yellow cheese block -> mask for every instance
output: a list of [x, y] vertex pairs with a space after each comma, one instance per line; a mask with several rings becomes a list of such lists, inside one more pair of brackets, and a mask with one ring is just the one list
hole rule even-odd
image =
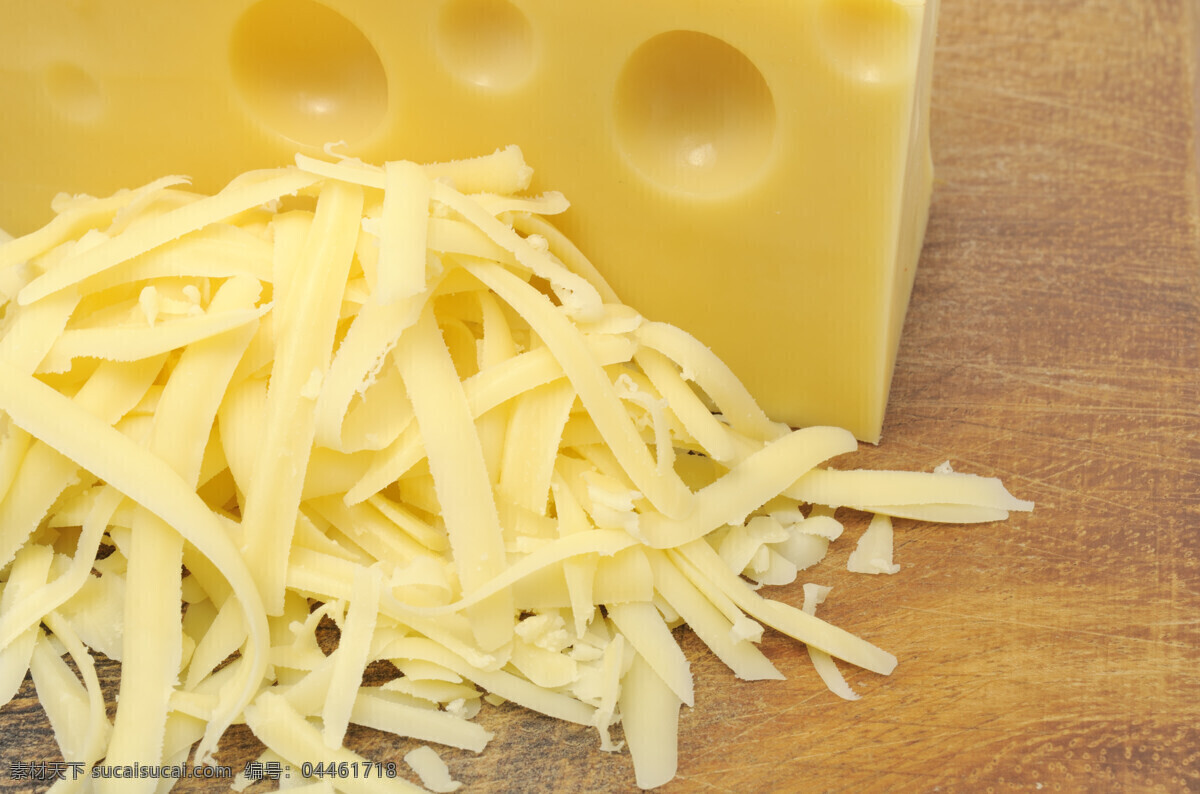
[[554, 186], [574, 204], [561, 224], [627, 301], [648, 316], [690, 329], [733, 367], [771, 416], [795, 425], [836, 424], [867, 441], [878, 440], [898, 341], [927, 217], [931, 180], [927, 118], [937, 0], [745, 0], [739, 3], [686, 0], [609, 0], [600, 4], [554, 0], [210, 0], [204, 3], [63, 0], [53, 3], [4, 3], [0, 20], [0, 227], [19, 235], [50, 219], [50, 197], [59, 192], [104, 194], [170, 173], [190, 174], [197, 188], [210, 192], [241, 171], [290, 162], [295, 152], [318, 153], [325, 142], [345, 141], [342, 152], [375, 162], [396, 159], [427, 161], [480, 155], [515, 142], [536, 170], [534, 188]]

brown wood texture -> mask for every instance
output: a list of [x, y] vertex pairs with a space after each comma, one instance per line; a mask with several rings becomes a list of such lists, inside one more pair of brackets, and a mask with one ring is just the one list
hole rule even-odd
[[[826, 691], [798, 645], [770, 632], [763, 645], [787, 681], [739, 683], [686, 632], [679, 633], [697, 677], [696, 707], [681, 716], [679, 777], [662, 792], [959, 791], [1200, 791], [1200, 303], [1194, 74], [1196, 7], [1185, 0], [943, 0], [933, 99], [933, 136], [937, 174], [931, 221], [901, 348], [883, 441], [841, 464], [927, 470], [948, 458], [958, 470], [1000, 476], [1017, 496], [1037, 501], [1036, 512], [1001, 523], [966, 527], [897, 522], [897, 576], [867, 577], [845, 573], [845, 560], [862, 525], [855, 523], [821, 566], [801, 578], [834, 586], [822, 616], [897, 654], [900, 666], [890, 678], [845, 669], [863, 699], [845, 703]], [[474, 792], [619, 792], [635, 790], [629, 755], [601, 753], [594, 734], [507, 706], [480, 715], [497, 736], [485, 754], [447, 753], [453, 774]], [[0, 714], [0, 788], [31, 788], [7, 779], [9, 759], [58, 759], [29, 684]], [[370, 758], [399, 760], [411, 746], [354, 728], [351, 742]], [[259, 747], [244, 730], [233, 730], [220, 757], [239, 770]], [[775, 595], [799, 604], [799, 584]]]

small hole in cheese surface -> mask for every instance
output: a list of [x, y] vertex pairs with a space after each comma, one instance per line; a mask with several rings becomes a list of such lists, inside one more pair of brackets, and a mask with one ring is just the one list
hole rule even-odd
[[437, 52], [444, 66], [459, 79], [483, 89], [506, 90], [514, 88], [531, 75], [535, 64], [534, 34], [528, 18], [517, 8], [505, 0], [453, 0], [445, 5], [438, 19], [437, 34]]
[[669, 190], [698, 195], [719, 195], [735, 192], [751, 185], [761, 176], [771, 155], [776, 128], [776, 112], [771, 92], [761, 72], [742, 52], [721, 40], [697, 31], [667, 31], [648, 40], [633, 53], [618, 79], [614, 110], [618, 143], [632, 166], [651, 181]]
[[824, 0], [817, 8], [817, 33], [820, 49], [838, 70], [856, 80], [866, 83], [890, 84], [910, 77], [916, 63], [919, 41], [921, 5], [912, 12], [893, 0]]
[[379, 56], [364, 34], [349, 20], [324, 5], [308, 0], [262, 0], [248, 9], [234, 28], [230, 56], [235, 85], [251, 111], [266, 128], [296, 143], [315, 146], [334, 141], [356, 142], [370, 136], [385, 118], [388, 104], [387, 76]]
[[57, 62], [48, 67], [45, 72], [45, 87], [52, 106], [67, 119], [77, 122], [89, 122], [97, 120], [103, 112], [105, 103], [102, 91], [95, 79], [79, 66], [64, 62]]

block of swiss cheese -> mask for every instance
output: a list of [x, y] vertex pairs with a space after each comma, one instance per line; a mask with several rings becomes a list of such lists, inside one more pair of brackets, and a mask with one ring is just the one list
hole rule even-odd
[[244, 170], [289, 162], [296, 151], [319, 153], [324, 142], [346, 141], [343, 151], [370, 161], [460, 159], [517, 143], [536, 172], [534, 187], [562, 190], [574, 205], [561, 224], [626, 300], [650, 318], [674, 322], [695, 334], [732, 366], [772, 417], [797, 425], [836, 424], [871, 442], [879, 437], [894, 360], [928, 212], [931, 178], [927, 117], [937, 0], [748, 0], [728, 2], [613, 0], [597, 4], [556, 0], [452, 0], [398, 3], [391, 0], [217, 0], [193, 4], [78, 0], [52, 3], [4, 3], [0, 16], [0, 227], [19, 235], [50, 219], [49, 200], [59, 191], [102, 195], [170, 173], [188, 174], [207, 192]]

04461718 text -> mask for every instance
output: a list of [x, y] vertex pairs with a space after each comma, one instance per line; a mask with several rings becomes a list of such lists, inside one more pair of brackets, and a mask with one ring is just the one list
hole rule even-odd
[[397, 768], [394, 762], [343, 762], [320, 762], [316, 763], [306, 762], [301, 765], [301, 776], [307, 778], [320, 778], [325, 777], [341, 779], [354, 778], [393, 778], [397, 776]]

